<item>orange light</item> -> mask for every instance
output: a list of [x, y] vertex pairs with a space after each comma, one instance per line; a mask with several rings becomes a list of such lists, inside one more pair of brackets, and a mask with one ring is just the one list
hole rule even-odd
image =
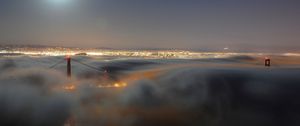
[[74, 85], [67, 85], [69, 86], [64, 86], [63, 89], [67, 90], [71, 90], [71, 91], [76, 89], [76, 86]]
[[96, 87], [101, 88], [120, 88], [128, 86], [127, 85], [127, 83], [123, 82], [118, 82], [113, 84], [107, 85], [99, 85]]
[[119, 83], [115, 83], [114, 86], [115, 87], [120, 87], [120, 84]]

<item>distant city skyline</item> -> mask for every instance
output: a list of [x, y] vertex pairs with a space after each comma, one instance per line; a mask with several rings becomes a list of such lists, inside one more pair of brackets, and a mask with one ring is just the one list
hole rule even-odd
[[266, 52], [299, 52], [300, 46], [300, 1], [294, 0], [224, 0], [220, 1], [202, 0], [21, 0], [0, 0], [0, 44], [23, 45], [45, 45], [54, 46], [83, 47], [85, 48], [98, 47], [136, 49], [141, 48], [171, 48], [193, 50], [222, 50], [222, 49], [245, 52], [249, 51]]

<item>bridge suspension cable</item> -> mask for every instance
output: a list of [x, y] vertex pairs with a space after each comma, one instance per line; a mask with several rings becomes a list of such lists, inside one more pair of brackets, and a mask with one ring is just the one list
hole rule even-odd
[[94, 66], [92, 66], [88, 64], [87, 64], [75, 59], [72, 59], [72, 61], [73, 61], [87, 67], [96, 71], [103, 73], [105, 73], [105, 70], [101, 69], [101, 70]]
[[59, 61], [53, 65], [49, 67], [49, 69], [53, 69], [54, 68], [58, 65], [64, 62], [66, 60], [64, 59]]

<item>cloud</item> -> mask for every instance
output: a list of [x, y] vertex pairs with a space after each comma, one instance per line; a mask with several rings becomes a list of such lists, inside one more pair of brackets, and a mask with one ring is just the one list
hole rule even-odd
[[9, 69], [15, 68], [16, 66], [15, 62], [14, 61], [10, 59], [5, 59], [7, 60], [4, 60], [0, 67], [1, 71], [5, 71]]
[[[300, 94], [298, 92], [300, 89], [299, 85], [300, 81], [296, 76], [300, 74], [300, 70], [282, 69], [271, 70], [265, 69], [252, 70], [246, 69], [194, 69], [180, 69], [171, 71], [154, 81], [148, 80], [144, 81], [140, 81], [124, 90], [121, 96], [121, 105], [127, 109], [134, 109], [129, 112], [125, 112], [136, 120], [129, 125], [193, 125], [216, 126], [263, 125], [298, 125], [300, 122], [295, 119], [299, 117], [299, 113], [297, 106], [300, 102], [297, 98]], [[169, 116], [171, 113], [171, 117], [167, 118], [163, 116]]]
[[71, 106], [71, 100], [68, 95], [63, 92], [54, 89], [54, 87], [65, 82], [64, 78], [59, 72], [37, 69], [19, 69], [17, 70], [7, 71], [6, 73], [2, 73], [0, 77], [0, 125], [19, 126], [23, 125], [38, 126], [42, 125], [45, 126], [56, 126], [63, 125], [66, 119], [70, 116]]
[[[2, 60], [0, 67], [0, 125], [4, 125], [17, 126], [22, 125], [41, 126], [58, 126], [63, 125], [66, 120], [72, 117], [78, 126], [83, 126], [88, 125], [92, 126], [107, 125], [130, 126], [163, 126], [167, 125], [176, 126], [192, 126], [196, 125], [207, 126], [238, 126], [242, 125], [249, 126], [263, 126], [267, 125], [278, 126], [285, 125], [289, 126], [300, 125], [300, 112], [298, 108], [299, 104], [300, 90], [299, 68], [269, 68], [247, 67], [233, 67], [220, 65], [217, 67], [207, 65], [203, 68], [202, 64], [209, 63], [229, 61], [237, 64], [244, 62], [255, 60], [256, 58], [245, 56], [214, 60], [210, 59], [204, 60], [145, 60], [100, 61], [96, 58], [87, 58], [81, 57], [78, 59], [98, 68], [106, 68], [110, 70], [110, 75], [116, 77], [111, 79], [122, 79], [133, 73], [141, 73], [146, 72], [152, 68], [161, 69], [155, 76], [147, 79], [140, 77], [136, 78], [134, 82], [130, 82], [126, 88], [97, 88], [97, 84], [103, 81], [102, 78], [103, 74], [98, 73], [91, 69], [87, 69], [79, 64], [73, 63], [74, 76], [69, 80], [62, 69], [63, 65], [54, 70], [42, 68], [44, 66], [51, 66], [59, 58], [53, 57], [36, 58], [33, 62], [29, 57], [13, 58], [10, 60]], [[76, 90], [69, 92], [55, 88], [70, 83], [70, 81], [76, 85]], [[174, 66], [167, 69], [166, 66]], [[188, 64], [191, 61], [193, 65]], [[25, 68], [21, 66], [29, 66]]]

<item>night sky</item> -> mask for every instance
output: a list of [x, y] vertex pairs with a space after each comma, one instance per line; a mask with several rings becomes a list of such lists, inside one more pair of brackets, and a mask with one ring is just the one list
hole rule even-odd
[[287, 52], [298, 51], [300, 48], [300, 0], [0, 0], [0, 44], [31, 44], [65, 46], [84, 47], [137, 48], [175, 48], [188, 49], [211, 50], [220, 50], [226, 47], [232, 50], [239, 51], [282, 51]]

